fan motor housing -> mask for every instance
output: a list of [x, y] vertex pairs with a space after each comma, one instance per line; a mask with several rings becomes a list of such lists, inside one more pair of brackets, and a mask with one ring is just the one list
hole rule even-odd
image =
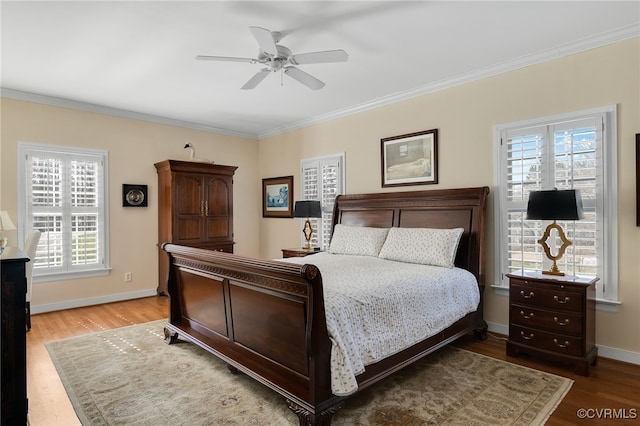
[[273, 70], [278, 70], [288, 63], [291, 56], [291, 50], [284, 46], [276, 45], [278, 55], [276, 56], [271, 55], [261, 50], [260, 51], [258, 57], [259, 62], [267, 64]]

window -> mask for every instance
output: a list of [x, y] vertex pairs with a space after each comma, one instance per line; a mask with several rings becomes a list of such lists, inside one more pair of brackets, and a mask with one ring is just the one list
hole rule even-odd
[[[572, 243], [558, 263], [559, 269], [569, 275], [584, 275], [601, 277], [596, 286], [596, 297], [601, 300], [617, 301], [617, 276], [616, 175], [615, 171], [616, 151], [616, 124], [615, 106], [518, 123], [507, 124], [496, 127], [497, 147], [497, 184], [495, 225], [497, 246], [496, 269], [498, 287], [508, 287], [506, 272], [549, 269], [550, 264], [538, 242], [549, 222], [525, 220], [528, 198], [531, 191], [553, 189], [579, 189], [582, 196], [585, 218], [578, 221], [559, 221]], [[561, 242], [555, 233], [548, 241], [554, 254]]]
[[22, 219], [18, 229], [22, 241], [32, 228], [42, 232], [36, 253], [33, 271], [34, 280], [47, 281], [108, 274], [107, 211], [107, 152], [105, 151], [20, 143], [18, 147], [19, 161], [18, 179], [19, 193], [19, 214]]
[[[322, 218], [316, 219], [311, 219], [314, 232], [311, 242], [314, 247], [319, 247], [323, 250], [328, 249], [331, 236], [334, 201], [336, 196], [344, 193], [344, 154], [336, 154], [338, 155], [309, 159], [305, 159], [301, 161], [301, 200], [321, 200]], [[307, 244], [303, 237], [301, 237], [301, 242]]]

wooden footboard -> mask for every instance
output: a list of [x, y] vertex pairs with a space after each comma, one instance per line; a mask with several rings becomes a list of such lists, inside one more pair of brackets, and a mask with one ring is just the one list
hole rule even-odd
[[[330, 356], [331, 346], [327, 330], [324, 306], [322, 278], [319, 269], [311, 264], [301, 265], [276, 261], [254, 259], [226, 253], [168, 244], [162, 247], [170, 255], [168, 289], [170, 300], [169, 322], [165, 330], [166, 343], [174, 342], [178, 335], [199, 345], [228, 363], [232, 371], [240, 370], [284, 396], [290, 408], [298, 415], [301, 425], [329, 424], [332, 414], [344, 405], [344, 398], [331, 394]], [[336, 199], [333, 221], [354, 226], [464, 228], [455, 264], [470, 271], [478, 279], [481, 301], [477, 311], [469, 314], [438, 334], [382, 361], [366, 367], [366, 371], [357, 377], [359, 389], [365, 388], [431, 352], [472, 331], [483, 337], [488, 327], [483, 319], [482, 296], [484, 289], [484, 218], [488, 187], [463, 189], [340, 196]]]
[[166, 341], [171, 344], [179, 335], [197, 344], [227, 362], [232, 369], [240, 370], [285, 396], [290, 407], [308, 424], [319, 424], [321, 418], [328, 418], [340, 406], [342, 398], [330, 394], [330, 343], [326, 326], [321, 275], [314, 265], [295, 265], [282, 262], [260, 260], [219, 252], [168, 244], [162, 247], [170, 254], [170, 268], [168, 288], [171, 299], [169, 321], [165, 330]]

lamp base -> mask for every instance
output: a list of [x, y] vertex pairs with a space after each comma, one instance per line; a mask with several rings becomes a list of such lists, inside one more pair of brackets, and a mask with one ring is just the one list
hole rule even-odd
[[556, 266], [555, 271], [553, 268], [549, 270], [545, 271], [541, 271], [542, 274], [558, 276], [565, 276], [565, 273], [558, 270]]
[[304, 235], [306, 240], [306, 244], [303, 248], [304, 250], [309, 251], [314, 251], [314, 248], [310, 246], [312, 245], [310, 243], [314, 232], [313, 227], [309, 218], [306, 219], [304, 227], [302, 231]]
[[[543, 274], [558, 276], [565, 276], [565, 273], [560, 271], [557, 266], [557, 260], [561, 259], [565, 251], [572, 243], [572, 242], [568, 240], [561, 226], [554, 220], [551, 224], [548, 225], [542, 237], [538, 242], [542, 247], [548, 259], [553, 262], [551, 269], [546, 271], [542, 271]], [[558, 248], [558, 252], [555, 256], [551, 254], [551, 249], [546, 240], [550, 238], [552, 229], [556, 229], [558, 236], [562, 242], [562, 245]]]

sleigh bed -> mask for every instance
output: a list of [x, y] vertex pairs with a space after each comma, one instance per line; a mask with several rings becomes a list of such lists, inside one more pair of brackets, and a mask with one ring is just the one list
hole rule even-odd
[[[170, 301], [169, 321], [165, 329], [165, 341], [170, 344], [176, 341], [179, 336], [200, 346], [226, 362], [232, 372], [241, 371], [283, 395], [289, 407], [299, 418], [301, 425], [329, 424], [333, 414], [343, 406], [348, 396], [332, 391], [332, 342], [336, 341], [327, 324], [327, 318], [333, 318], [333, 310], [329, 310], [329, 281], [323, 282], [322, 267], [314, 266], [314, 256], [329, 258], [335, 253], [319, 253], [289, 262], [281, 260], [264, 260], [207, 250], [166, 244], [162, 247], [170, 256], [168, 286]], [[487, 325], [483, 318], [485, 206], [489, 188], [482, 187], [442, 190], [350, 195], [337, 196], [333, 218], [334, 231], [347, 229], [359, 231], [389, 228], [388, 232], [396, 231], [421, 233], [432, 229], [445, 230], [462, 229], [457, 248], [451, 260], [455, 259], [455, 269], [472, 276], [479, 299], [476, 307], [451, 324], [421, 340], [367, 365], [355, 376], [357, 392], [471, 331], [483, 340], [486, 336]], [[329, 252], [336, 252], [333, 241]], [[383, 262], [400, 263], [391, 258]], [[338, 252], [335, 256], [349, 256]]]

